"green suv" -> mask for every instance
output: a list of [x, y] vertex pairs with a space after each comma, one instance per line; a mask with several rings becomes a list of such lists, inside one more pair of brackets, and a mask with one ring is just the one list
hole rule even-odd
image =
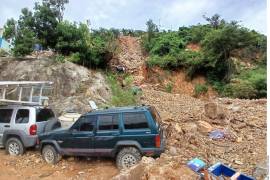
[[61, 129], [46, 133], [39, 136], [39, 144], [43, 158], [47, 162], [53, 164], [57, 163], [60, 159], [61, 155], [80, 156], [104, 156], [116, 158], [116, 163], [119, 169], [128, 168], [137, 163], [143, 155], [150, 156], [158, 156], [164, 151], [165, 141], [165, 137], [162, 129], [158, 122], [160, 122], [160, 116], [154, 107], [148, 106], [138, 106], [134, 107], [125, 107], [93, 111], [83, 115], [68, 129]]

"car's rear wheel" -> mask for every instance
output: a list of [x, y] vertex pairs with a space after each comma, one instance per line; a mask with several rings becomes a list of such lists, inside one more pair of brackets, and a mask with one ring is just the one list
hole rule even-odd
[[120, 169], [125, 169], [129, 168], [138, 163], [141, 159], [141, 155], [137, 148], [131, 147], [127, 147], [122, 149], [121, 149], [117, 155], [116, 160], [117, 167]]
[[61, 158], [60, 154], [58, 153], [52, 145], [45, 145], [42, 149], [42, 156], [45, 161], [50, 164], [56, 164]]
[[21, 141], [17, 138], [9, 138], [6, 143], [6, 144], [5, 148], [7, 153], [13, 156], [15, 156], [22, 155], [25, 151], [25, 149]]

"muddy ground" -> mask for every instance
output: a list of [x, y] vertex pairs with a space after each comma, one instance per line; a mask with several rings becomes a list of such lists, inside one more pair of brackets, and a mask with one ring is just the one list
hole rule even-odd
[[115, 175], [119, 173], [114, 160], [109, 158], [104, 158], [100, 159], [94, 158], [87, 158], [83, 157], [79, 158], [69, 157], [64, 157], [58, 164], [54, 165], [47, 164], [42, 158], [40, 154], [37, 150], [33, 149], [28, 150], [23, 156], [14, 157], [6, 154], [4, 149], [0, 149], [0, 179], [10, 180], [21, 179], [21, 180], [28, 179], [34, 180], [38, 179], [42, 179], [46, 180], [55, 179], [59, 180], [64, 179], [71, 179], [69, 180], [78, 179], [105, 180], [110, 179]]

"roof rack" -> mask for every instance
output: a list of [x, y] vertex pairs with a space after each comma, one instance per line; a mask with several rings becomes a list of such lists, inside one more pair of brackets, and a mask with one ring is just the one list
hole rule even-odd
[[47, 89], [52, 89], [53, 82], [47, 81], [0, 81], [0, 103], [11, 104], [17, 104], [38, 105], [42, 105], [45, 100], [48, 100], [48, 97], [44, 96], [44, 90]]

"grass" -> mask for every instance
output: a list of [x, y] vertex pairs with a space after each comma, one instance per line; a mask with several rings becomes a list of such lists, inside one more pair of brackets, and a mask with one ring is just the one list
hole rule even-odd
[[[107, 76], [107, 81], [109, 84], [112, 92], [112, 96], [111, 100], [108, 105], [111, 106], [123, 106], [136, 105], [137, 101], [137, 97], [131, 87], [132, 81], [132, 77], [130, 76], [125, 75], [113, 74], [109, 73]], [[117, 80], [119, 76], [121, 76], [120, 79], [124, 77], [125, 85], [126, 83], [125, 87], [122, 87]]]
[[194, 91], [195, 89], [195, 96], [197, 96], [207, 93], [208, 89], [208, 86], [204, 84], [196, 84], [195, 87]]

